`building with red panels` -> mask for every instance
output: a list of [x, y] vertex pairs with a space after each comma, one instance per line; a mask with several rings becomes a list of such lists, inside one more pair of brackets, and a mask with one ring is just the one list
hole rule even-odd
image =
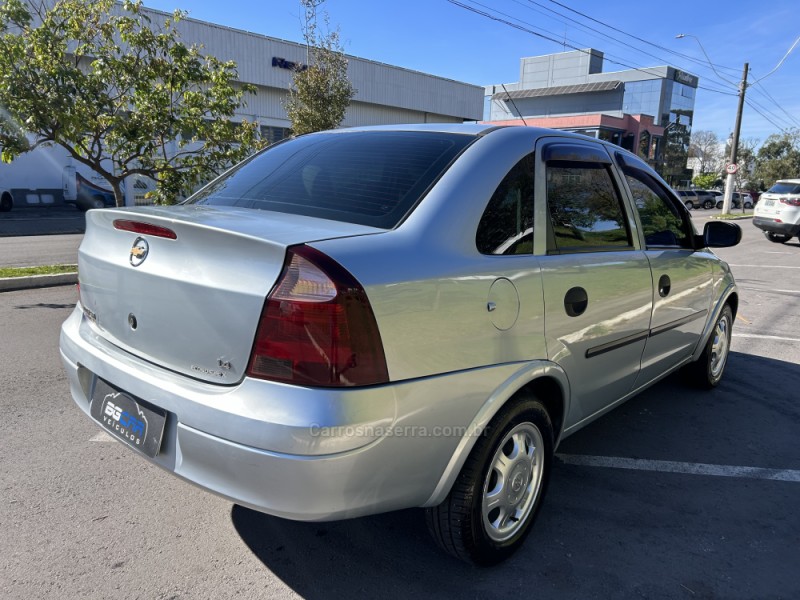
[[656, 168], [671, 182], [677, 182], [686, 177], [686, 161], [693, 117], [698, 77], [669, 66], [662, 66], [603, 73], [603, 52], [587, 49], [521, 59], [519, 82], [486, 86], [484, 118], [487, 122], [547, 127], [571, 131], [610, 141], [638, 154]]

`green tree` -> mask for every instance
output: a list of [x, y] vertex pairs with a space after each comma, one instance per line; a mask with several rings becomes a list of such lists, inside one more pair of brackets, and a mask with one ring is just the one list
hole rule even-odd
[[693, 178], [692, 182], [697, 188], [704, 189], [708, 189], [714, 187], [720, 178], [716, 173], [708, 173], [706, 174], [698, 175]]
[[[338, 30], [321, 33], [318, 23], [317, 9], [326, 0], [300, 0], [304, 13], [303, 35], [307, 49], [307, 64], [296, 66], [293, 81], [285, 107], [294, 132], [299, 135], [338, 127], [344, 118], [348, 106], [356, 91], [351, 84], [347, 76], [347, 60], [342, 49]], [[329, 24], [327, 14], [323, 14], [323, 18], [327, 30]]]
[[753, 174], [753, 179], [758, 182], [762, 190], [772, 186], [778, 179], [795, 178], [800, 176], [800, 129], [795, 128], [769, 136], [757, 152]]
[[237, 75], [236, 64], [201, 54], [201, 47], [183, 44], [175, 24], [185, 15], [178, 11], [158, 27], [142, 9], [141, 1], [126, 0], [116, 7], [114, 0], [4, 0], [0, 5], [0, 144], [5, 163], [40, 146], [57, 144], [65, 148], [75, 161], [88, 166], [105, 178], [113, 189], [118, 207], [124, 204], [123, 181], [128, 176], [143, 175], [156, 181], [155, 201], [173, 204], [177, 198], [251, 153], [259, 145], [255, 123], [232, 121], [246, 94], [255, 92], [254, 86], [234, 84]]

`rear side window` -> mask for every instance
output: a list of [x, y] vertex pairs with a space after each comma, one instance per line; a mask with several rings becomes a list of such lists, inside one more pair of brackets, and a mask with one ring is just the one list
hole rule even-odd
[[547, 200], [553, 234], [548, 234], [548, 253], [626, 250], [632, 248], [630, 233], [620, 197], [607, 164], [557, 161], [547, 162]]
[[788, 182], [778, 182], [768, 190], [768, 193], [783, 194], [800, 194], [800, 184]]
[[533, 186], [534, 162], [534, 155], [530, 154], [517, 163], [506, 176], [495, 191], [480, 221], [476, 236], [476, 246], [482, 254], [509, 255], [514, 254], [533, 254], [533, 206], [534, 190]]
[[455, 158], [476, 138], [470, 135], [429, 132], [374, 131], [370, 132], [324, 133], [305, 136], [275, 145], [257, 155], [188, 200], [188, 204], [226, 205], [317, 217], [389, 229], [395, 227], [416, 205], [428, 189], [443, 173]]

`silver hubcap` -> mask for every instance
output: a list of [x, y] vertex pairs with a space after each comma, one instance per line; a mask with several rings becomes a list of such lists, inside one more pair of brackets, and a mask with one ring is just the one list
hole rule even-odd
[[730, 324], [727, 316], [723, 316], [716, 325], [711, 350], [711, 358], [710, 369], [712, 377], [716, 379], [720, 376], [726, 363], [730, 342]]
[[491, 539], [498, 542], [504, 541], [515, 535], [521, 528], [530, 514], [540, 490], [544, 460], [544, 446], [542, 437], [537, 427], [530, 423], [522, 423], [513, 428], [504, 438], [498, 447], [485, 476], [482, 504], [482, 516], [485, 529]]

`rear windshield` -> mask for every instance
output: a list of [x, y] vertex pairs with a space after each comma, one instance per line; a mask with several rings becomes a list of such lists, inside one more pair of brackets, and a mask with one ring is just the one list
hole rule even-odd
[[186, 204], [226, 205], [317, 217], [389, 229], [395, 227], [418, 202], [427, 189], [439, 178], [453, 160], [476, 137], [471, 135], [429, 132], [372, 131], [365, 132], [327, 133], [304, 136], [268, 148], [188, 199]]
[[800, 194], [800, 184], [788, 182], [778, 182], [768, 190], [768, 193], [785, 194]]

